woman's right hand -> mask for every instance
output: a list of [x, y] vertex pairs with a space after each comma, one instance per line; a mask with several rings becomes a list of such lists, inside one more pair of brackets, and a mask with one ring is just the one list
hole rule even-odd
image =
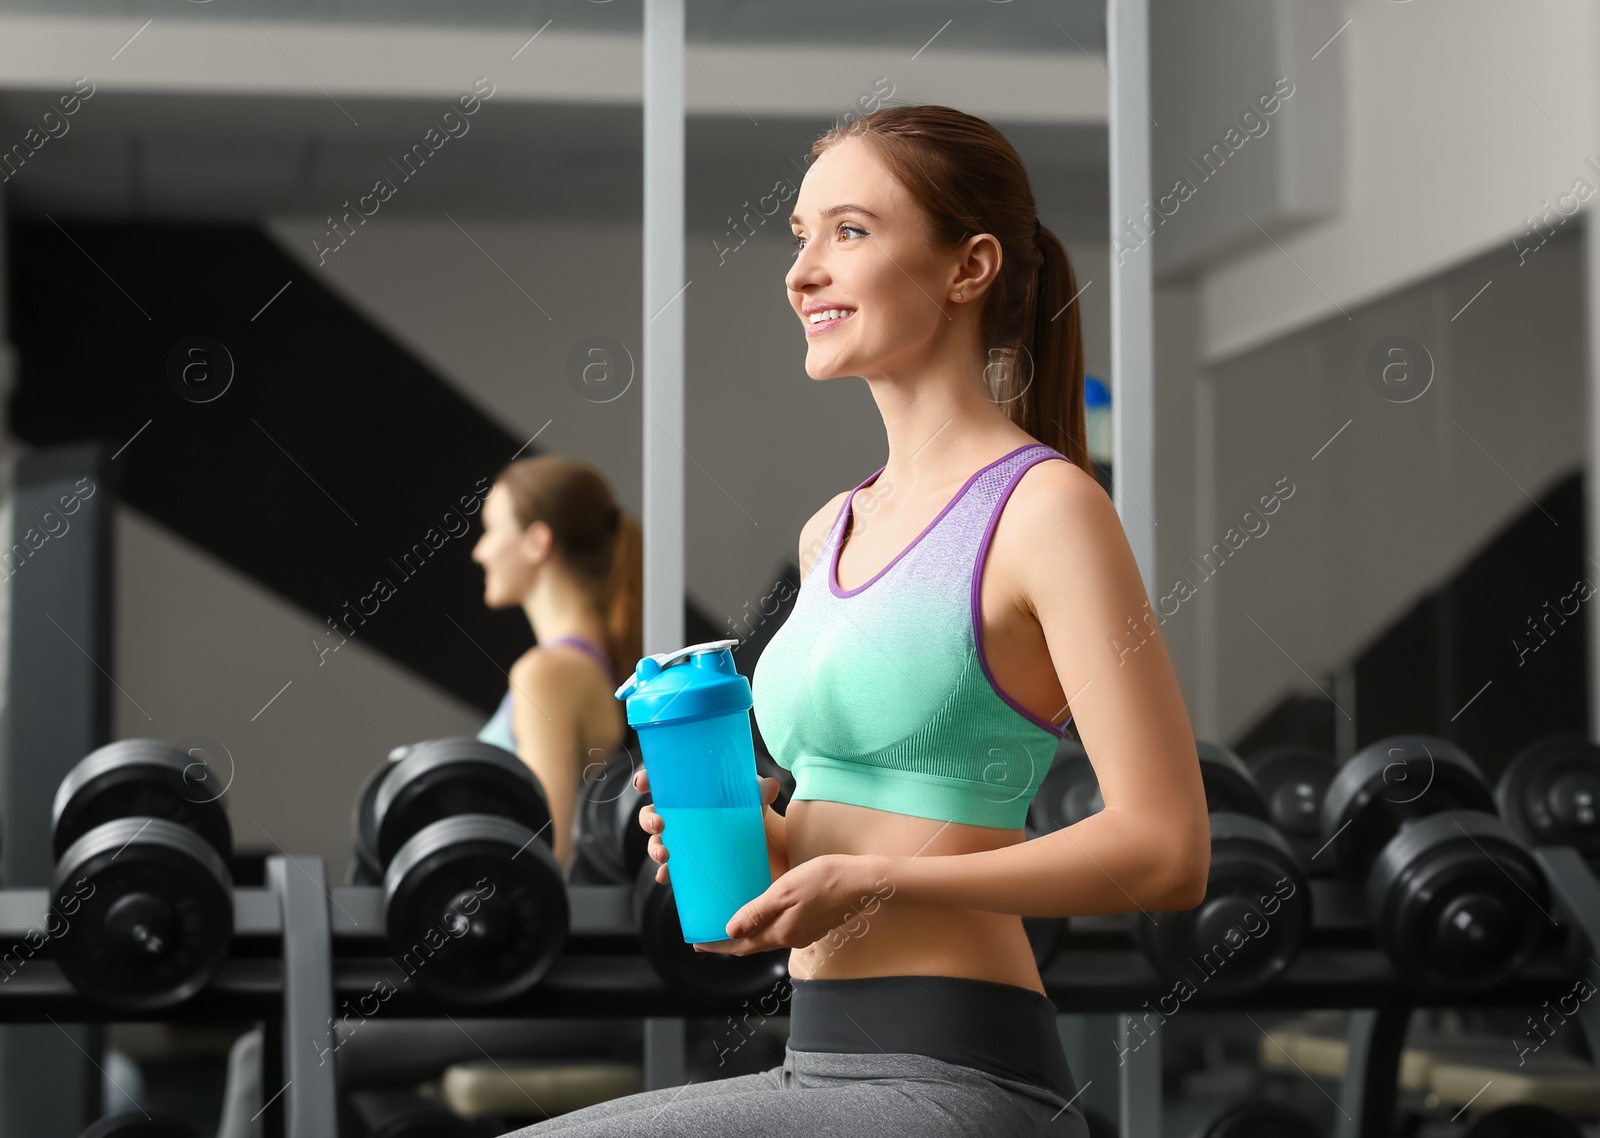
[[[665, 822], [654, 809], [653, 803], [646, 803], [639, 811], [639, 824], [650, 836], [647, 847], [648, 856], [659, 865], [654, 878], [658, 883], [665, 884], [670, 881], [667, 867], [668, 853], [661, 837]], [[780, 784], [776, 778], [758, 776], [763, 812], [775, 801], [780, 790]], [[648, 772], [642, 767], [633, 776], [633, 784], [639, 791], [649, 794]]]

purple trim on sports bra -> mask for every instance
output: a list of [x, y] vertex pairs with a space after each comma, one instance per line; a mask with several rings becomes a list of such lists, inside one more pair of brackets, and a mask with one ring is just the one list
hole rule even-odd
[[1009, 705], [1028, 719], [1059, 737], [1064, 737], [1065, 727], [1074, 717], [1070, 714], [1060, 727], [1043, 719], [1020, 704], [999, 686], [984, 654], [980, 596], [982, 573], [987, 557], [993, 532], [996, 527], [1003, 508], [1025, 472], [1039, 462], [1054, 458], [1066, 461], [1065, 456], [1049, 449], [1022, 465], [1012, 475], [994, 507], [979, 543], [972, 579], [970, 602], [974, 641], [978, 658], [984, 674], [993, 690]]
[[844, 530], [848, 525], [855, 493], [877, 479], [886, 467], [881, 468], [851, 492], [841, 512], [839, 536], [835, 542], [829, 569], [829, 587], [834, 597], [847, 598], [859, 594], [881, 578], [920, 543], [959, 502], [981, 475], [1027, 449], [1044, 444], [1030, 443], [1018, 448], [975, 471], [940, 512], [911, 543], [869, 580], [861, 585], [847, 591], [842, 590], [837, 579], [837, 568], [844, 542]]
[[566, 635], [551, 640], [545, 646], [547, 647], [565, 643], [570, 644], [583, 650], [598, 662], [609, 677], [611, 673], [611, 664], [604, 650], [590, 640], [574, 635]]

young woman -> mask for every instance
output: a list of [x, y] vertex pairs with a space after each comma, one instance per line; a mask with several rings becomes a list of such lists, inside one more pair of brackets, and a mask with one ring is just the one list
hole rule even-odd
[[478, 737], [518, 754], [540, 779], [552, 810], [552, 853], [565, 870], [571, 868], [575, 805], [586, 768], [604, 760], [625, 734], [625, 707], [612, 693], [642, 654], [642, 543], [638, 525], [619, 508], [602, 476], [588, 466], [549, 455], [513, 462], [499, 474], [482, 508], [484, 531], [471, 555], [485, 569], [485, 603], [492, 608], [522, 607], [537, 641], [510, 669], [508, 692]]
[[[791, 1019], [785, 1063], [774, 1070], [611, 1100], [517, 1133], [583, 1138], [869, 1134], [876, 1138], [1088, 1133], [1021, 918], [1191, 908], [1202, 900], [1209, 863], [1209, 831], [1191, 724], [1117, 513], [1093, 477], [1084, 437], [1083, 369], [1074, 273], [1059, 241], [1039, 224], [1027, 176], [1015, 151], [989, 123], [944, 106], [882, 108], [818, 139], [791, 217], [797, 250], [785, 284], [805, 338], [809, 377], [863, 376], [882, 416], [890, 451], [884, 468], [822, 507], [799, 534], [802, 585], [791, 613], [754, 669], [755, 715], [770, 751], [798, 780], [785, 817], [766, 810], [770, 854], [784, 873], [728, 923], [728, 941], [701, 948], [737, 954], [790, 947]], [[1075, 719], [1107, 804], [1101, 812], [1065, 830], [1024, 842], [1023, 817], [1049, 766], [1066, 721]], [[668, 878], [662, 819], [647, 807], [640, 814], [661, 881]], [[882, 478], [870, 528], [852, 524], [855, 495]]]

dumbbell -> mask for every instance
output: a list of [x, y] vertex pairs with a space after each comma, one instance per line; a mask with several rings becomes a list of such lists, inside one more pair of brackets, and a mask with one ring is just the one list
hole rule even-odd
[[79, 1138], [197, 1138], [195, 1129], [185, 1121], [172, 1116], [139, 1110], [120, 1113], [98, 1119], [82, 1131]]
[[1247, 756], [1245, 762], [1267, 805], [1268, 819], [1288, 840], [1311, 877], [1333, 872], [1331, 862], [1314, 858], [1321, 845], [1321, 810], [1327, 787], [1339, 767], [1331, 755], [1312, 747], [1298, 746], [1274, 746]]
[[633, 907], [642, 953], [660, 978], [672, 988], [713, 1000], [724, 1001], [757, 996], [772, 989], [787, 973], [787, 948], [739, 956], [715, 952], [696, 952], [693, 945], [685, 942], [671, 882], [656, 883], [655, 875], [660, 866], [648, 858], [638, 868], [633, 891]]
[[410, 744], [393, 748], [385, 762], [372, 770], [362, 783], [352, 810], [351, 831], [353, 858], [349, 868], [348, 883], [352, 885], [381, 885], [383, 881], [383, 866], [374, 847], [376, 832], [374, 812], [378, 790], [392, 765], [407, 754], [411, 748]]
[[1495, 786], [1495, 798], [1503, 821], [1515, 836], [1530, 846], [1570, 846], [1593, 866], [1600, 867], [1600, 746], [1573, 735], [1538, 741], [1516, 755]]
[[1495, 813], [1495, 800], [1477, 767], [1465, 752], [1446, 740], [1420, 735], [1399, 735], [1376, 742], [1353, 756], [1331, 780], [1323, 803], [1322, 834], [1329, 858], [1340, 875], [1365, 882], [1365, 907], [1379, 943], [1408, 982], [1437, 989], [1476, 991], [1491, 987], [1509, 976], [1534, 951], [1548, 923], [1548, 885], [1529, 852]]
[[[639, 866], [648, 859], [648, 835], [639, 824], [639, 811], [651, 798], [633, 785], [633, 776], [642, 764], [627, 747], [617, 747], [604, 762], [586, 774], [577, 807], [576, 863], [584, 868], [584, 877], [599, 883], [629, 884], [635, 880]], [[776, 812], [783, 815], [793, 789], [793, 777], [760, 748], [755, 749], [757, 774], [779, 780], [779, 793], [772, 806]]]
[[1250, 1101], [1233, 1105], [1195, 1130], [1192, 1138], [1315, 1138], [1322, 1133], [1321, 1129], [1302, 1113], [1283, 1104], [1267, 1101]]
[[1482, 1114], [1467, 1129], [1461, 1138], [1583, 1138], [1584, 1131], [1576, 1121], [1547, 1107], [1531, 1103], [1516, 1103]]
[[468, 737], [449, 737], [411, 745], [373, 774], [361, 797], [371, 796], [370, 821], [357, 803], [358, 844], [382, 871], [386, 938], [405, 961], [417, 954], [416, 981], [442, 999], [467, 1004], [495, 1003], [521, 993], [539, 981], [560, 953], [568, 935], [569, 905], [561, 872], [550, 851], [550, 811], [539, 781], [520, 759], [499, 747]]
[[[1309, 879], [1285, 837], [1267, 822], [1267, 806], [1244, 763], [1226, 747], [1198, 741], [1196, 751], [1209, 812], [1211, 851], [1207, 890], [1199, 907], [1136, 919], [1133, 934], [1140, 949], [1161, 977], [1173, 981], [1198, 979], [1218, 994], [1233, 994], [1265, 985], [1282, 973], [1298, 953], [1310, 925]], [[1042, 831], [1071, 825], [1105, 808], [1086, 750], [1069, 740], [1064, 740], [1030, 810], [1030, 821]], [[1217, 961], [1215, 970], [1196, 972], [1207, 959]]]
[[167, 1008], [183, 1001], [207, 984], [226, 960], [233, 934], [232, 880], [226, 859], [231, 856], [231, 830], [220, 800], [205, 793], [207, 765], [189, 753], [160, 740], [130, 739], [103, 746], [82, 759], [60, 784], [52, 805], [53, 846], [57, 861], [52, 887], [65, 927], [55, 937], [52, 955], [63, 973], [79, 991], [110, 1005], [133, 1010]]
[[412, 1089], [351, 1092], [342, 1101], [340, 1134], [346, 1138], [472, 1138], [480, 1132], [472, 1124], [441, 1104], [424, 1098]]
[[596, 768], [586, 772], [579, 793], [575, 850], [574, 880], [585, 880], [601, 883], [625, 884], [633, 881], [639, 865], [646, 861], [649, 836], [638, 823], [638, 811], [647, 799], [633, 784], [633, 776], [640, 767], [635, 754], [627, 748], [618, 747]]

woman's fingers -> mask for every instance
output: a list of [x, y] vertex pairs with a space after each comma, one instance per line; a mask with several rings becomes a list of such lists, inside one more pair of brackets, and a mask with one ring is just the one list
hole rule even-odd
[[[652, 804], [645, 804], [639, 811], [639, 825], [651, 836], [647, 845], [647, 855], [659, 865], [654, 876], [657, 883], [664, 884], [669, 883], [669, 872], [666, 865], [668, 852], [659, 835], [664, 828], [664, 822], [655, 811]], [[642, 767], [632, 777], [633, 787], [644, 793], [650, 793], [647, 771]]]
[[770, 806], [775, 802], [780, 790], [779, 780], [773, 777], [765, 776], [758, 776], [761, 790], [761, 801], [763, 806]]

